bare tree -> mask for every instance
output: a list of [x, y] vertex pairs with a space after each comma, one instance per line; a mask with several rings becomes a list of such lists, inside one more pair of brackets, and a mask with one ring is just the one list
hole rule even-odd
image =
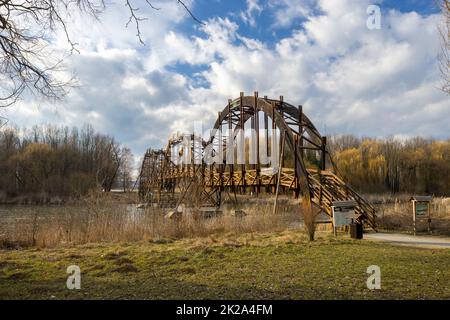
[[448, 94], [450, 94], [450, 0], [439, 0], [439, 4], [442, 12], [442, 21], [439, 27], [439, 32], [441, 40], [441, 51], [439, 57], [439, 66], [442, 77], [442, 90]]
[[[63, 57], [50, 49], [51, 38], [57, 30], [63, 30], [70, 48], [69, 54], [77, 50], [77, 44], [72, 42], [66, 21], [71, 15], [78, 14], [82, 16], [88, 15], [97, 19], [106, 6], [104, 0], [0, 0], [0, 107], [11, 106], [22, 96], [25, 91], [40, 97], [55, 99], [60, 99], [66, 94], [68, 88], [73, 82], [71, 77], [64, 75], [67, 80], [62, 80], [64, 70], [62, 66]], [[139, 7], [134, 3], [144, 3], [155, 10], [160, 10], [149, 0], [143, 1], [123, 0], [130, 13], [129, 19], [126, 26], [134, 21], [139, 41], [143, 43], [140, 30], [140, 22], [147, 18], [138, 15]], [[173, 0], [183, 7], [196, 22], [201, 23], [192, 13], [182, 0]]]
[[130, 149], [126, 147], [122, 147], [120, 154], [120, 159], [121, 157], [120, 163], [118, 179], [119, 184], [125, 193], [126, 192], [131, 188], [132, 181], [133, 159], [133, 155]]
[[15, 103], [25, 90], [47, 98], [58, 98], [64, 95], [69, 81], [62, 81], [57, 79], [56, 72], [61, 70], [61, 59], [55, 59], [56, 55], [49, 52], [49, 38], [58, 28], [62, 28], [72, 49], [76, 46], [71, 40], [64, 20], [74, 8], [90, 15], [97, 15], [100, 9], [88, 0], [62, 0], [58, 1], [48, 0], [32, 0], [26, 1], [0, 0], [0, 106], [7, 106]]

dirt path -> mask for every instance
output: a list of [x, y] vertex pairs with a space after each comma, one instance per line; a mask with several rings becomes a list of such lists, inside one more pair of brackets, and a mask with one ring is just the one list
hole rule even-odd
[[388, 242], [392, 244], [399, 245], [428, 248], [439, 249], [450, 249], [450, 237], [432, 236], [414, 236], [405, 234], [383, 233], [368, 233], [364, 235], [364, 239], [375, 241], [379, 241]]

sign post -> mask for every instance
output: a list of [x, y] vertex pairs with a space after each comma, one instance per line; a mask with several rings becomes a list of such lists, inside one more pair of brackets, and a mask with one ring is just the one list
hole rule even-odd
[[413, 214], [413, 230], [414, 236], [416, 235], [417, 231], [417, 220], [421, 218], [427, 217], [428, 227], [428, 233], [431, 233], [431, 205], [432, 197], [430, 196], [414, 196], [409, 200], [412, 202]]

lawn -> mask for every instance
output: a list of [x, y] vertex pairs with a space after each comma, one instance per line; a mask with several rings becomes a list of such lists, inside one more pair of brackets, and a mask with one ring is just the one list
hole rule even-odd
[[[162, 240], [134, 243], [104, 243], [41, 249], [0, 250], [0, 299], [316, 299], [450, 299], [450, 250], [438, 250], [400, 247], [364, 240], [338, 239], [325, 235], [313, 243], [309, 243], [299, 231], [234, 235], [230, 234], [183, 240]], [[66, 289], [66, 270], [69, 265], [78, 265], [81, 270], [81, 290]], [[366, 281], [369, 275], [365, 272], [370, 265], [378, 265], [381, 269], [381, 290], [367, 290]]]

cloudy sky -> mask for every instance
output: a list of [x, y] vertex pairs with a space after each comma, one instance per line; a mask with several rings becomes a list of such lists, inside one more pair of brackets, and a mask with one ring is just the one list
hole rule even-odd
[[[79, 84], [64, 101], [52, 103], [27, 99], [3, 112], [18, 127], [30, 127], [35, 124], [50, 123], [80, 126], [89, 122], [97, 131], [113, 135], [122, 143], [131, 147], [135, 155], [142, 155], [147, 147], [162, 147], [171, 133], [190, 129], [194, 120], [203, 120], [206, 126], [211, 125], [229, 98], [237, 98], [240, 91], [275, 97], [283, 95], [286, 102], [303, 105], [304, 109], [323, 134], [351, 133], [360, 136], [393, 136], [404, 137], [418, 135], [440, 138], [450, 138], [450, 99], [438, 90], [440, 82], [437, 61], [439, 46], [437, 27], [440, 17], [431, 0], [378, 1], [354, 0], [194, 0], [186, 2], [197, 17], [205, 22], [203, 26], [194, 22], [175, 0], [152, 1], [159, 11], [142, 6], [139, 13], [149, 19], [140, 23], [144, 45], [140, 44], [133, 26], [125, 27], [129, 14], [121, 0], [116, 0], [102, 15], [100, 23], [89, 19], [75, 19], [70, 23], [71, 35], [80, 52], [66, 59], [67, 67], [77, 75]], [[370, 30], [366, 24], [368, 18], [367, 7], [376, 3], [381, 9], [381, 29]], [[54, 47], [68, 49], [63, 36], [54, 38]]]

